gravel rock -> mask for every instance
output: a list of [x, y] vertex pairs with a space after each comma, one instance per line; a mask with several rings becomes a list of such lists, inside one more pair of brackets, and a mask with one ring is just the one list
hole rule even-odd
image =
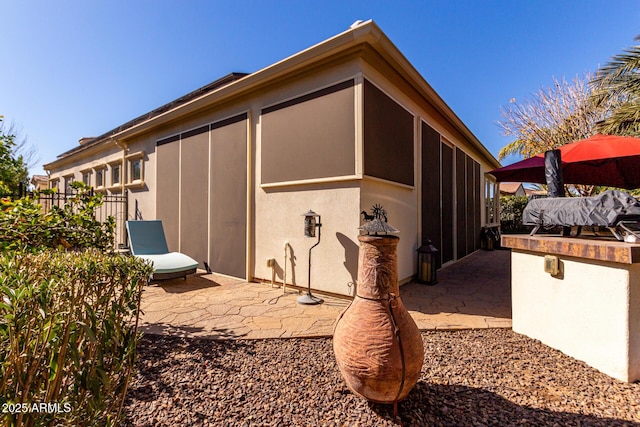
[[405, 401], [399, 403], [398, 414], [394, 417], [392, 406], [372, 404], [352, 394], [342, 380], [333, 355], [331, 339], [298, 339], [218, 341], [147, 335], [139, 344], [138, 371], [130, 386], [125, 405], [127, 426], [436, 426], [569, 426], [621, 426], [640, 425], [640, 383], [629, 384], [613, 379], [578, 361], [531, 339], [505, 329], [482, 330], [423, 332], [425, 359], [420, 381]]

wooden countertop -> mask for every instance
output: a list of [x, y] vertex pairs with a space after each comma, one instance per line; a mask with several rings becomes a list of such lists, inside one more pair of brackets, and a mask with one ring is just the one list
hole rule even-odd
[[501, 246], [516, 250], [568, 256], [627, 264], [640, 263], [640, 244], [621, 242], [612, 237], [564, 237], [557, 235], [536, 235], [532, 236], [526, 235], [501, 235]]

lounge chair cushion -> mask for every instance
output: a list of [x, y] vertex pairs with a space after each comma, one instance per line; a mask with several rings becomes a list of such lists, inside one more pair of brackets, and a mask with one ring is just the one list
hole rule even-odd
[[145, 255], [135, 255], [138, 257], [149, 262], [153, 265], [155, 273], [161, 274], [178, 272], [195, 269], [197, 268], [199, 262], [184, 254], [176, 252], [170, 252], [172, 253]]

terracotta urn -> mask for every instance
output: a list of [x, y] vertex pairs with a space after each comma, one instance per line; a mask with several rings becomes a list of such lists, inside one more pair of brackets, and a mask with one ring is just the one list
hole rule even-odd
[[419, 379], [424, 357], [424, 349], [419, 329], [404, 306], [399, 296], [397, 260], [397, 246], [399, 238], [395, 236], [362, 235], [358, 237], [360, 243], [358, 277], [356, 295], [352, 303], [339, 317], [334, 331], [333, 344], [336, 361], [348, 387], [352, 392], [373, 402], [394, 404], [406, 398]]

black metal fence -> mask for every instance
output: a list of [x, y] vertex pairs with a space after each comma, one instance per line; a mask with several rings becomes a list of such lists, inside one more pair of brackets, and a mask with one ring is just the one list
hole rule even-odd
[[[105, 222], [110, 215], [116, 220], [115, 235], [115, 240], [116, 248], [123, 248], [128, 246], [128, 240], [126, 232], [126, 222], [128, 214], [128, 200], [126, 192], [124, 195], [117, 194], [103, 194], [103, 203], [95, 209], [95, 218], [101, 222]], [[62, 209], [72, 198], [78, 195], [75, 193], [64, 193], [54, 192], [49, 194], [24, 191], [20, 191], [19, 195], [10, 195], [7, 197], [23, 197], [28, 196], [36, 200], [42, 207], [44, 213], [49, 212], [54, 205]]]

